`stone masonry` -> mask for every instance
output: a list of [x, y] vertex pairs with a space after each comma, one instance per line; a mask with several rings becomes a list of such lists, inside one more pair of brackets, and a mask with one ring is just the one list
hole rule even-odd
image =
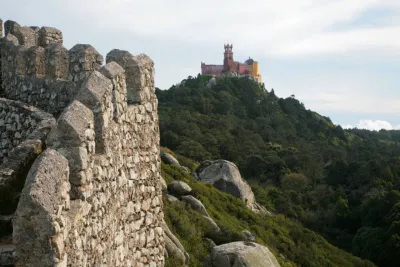
[[[55, 28], [22, 27], [12, 20], [4, 23], [6, 36], [0, 40], [1, 84], [1, 93], [5, 99], [0, 99], [0, 129], [7, 129], [0, 153], [3, 162], [16, 155], [30, 159], [16, 165], [9, 173], [17, 173], [22, 192], [6, 195], [16, 201], [15, 207], [0, 211], [0, 216], [12, 216], [12, 243], [6, 248], [8, 255], [12, 246], [15, 266], [106, 266], [155, 267], [164, 266], [163, 206], [162, 202], [159, 145], [158, 105], [154, 85], [154, 62], [144, 54], [135, 56], [126, 51], [114, 49], [106, 57], [107, 64], [102, 66], [103, 58], [92, 46], [79, 44], [68, 51], [62, 45], [62, 33]], [[0, 184], [6, 189], [13, 186], [11, 175], [0, 176]], [[3, 163], [0, 168], [0, 174], [7, 171]], [[0, 202], [7, 203], [7, 199], [0, 198]]]
[[0, 46], [2, 67], [1, 89], [2, 88], [1, 94], [6, 98], [21, 101], [27, 104], [35, 106], [45, 111], [57, 116], [73, 101], [83, 82], [94, 70], [99, 70], [103, 61], [103, 57], [90, 45], [85, 45], [79, 44], [68, 50], [62, 46], [63, 40], [62, 34], [58, 29], [47, 27], [42, 27], [39, 31], [34, 27], [23, 27], [13, 21], [7, 21], [4, 23], [6, 36], [1, 40]]

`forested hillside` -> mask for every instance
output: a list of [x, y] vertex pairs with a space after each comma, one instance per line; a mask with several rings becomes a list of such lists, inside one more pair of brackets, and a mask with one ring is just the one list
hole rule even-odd
[[321, 234], [333, 244], [363, 258], [367, 258], [381, 266], [397, 266], [397, 257], [400, 253], [400, 172], [400, 131], [373, 132], [362, 130], [345, 130], [333, 124], [330, 119], [307, 109], [294, 96], [284, 99], [277, 97], [273, 90], [267, 91], [256, 83], [245, 78], [218, 78], [215, 86], [208, 82], [211, 77], [199, 76], [189, 78], [168, 90], [157, 90], [161, 136], [161, 145], [168, 147], [180, 154], [198, 161], [222, 158], [236, 163], [240, 169], [242, 174], [250, 183], [258, 201], [272, 211], [286, 216]]
[[[371, 267], [376, 266], [369, 261], [363, 260], [333, 246], [316, 233], [304, 228], [299, 224], [279, 215], [268, 217], [256, 214], [246, 207], [243, 201], [219, 190], [210, 185], [199, 182], [181, 168], [173, 165], [169, 165], [162, 163], [162, 175], [168, 184], [174, 180], [185, 181], [193, 190], [191, 194], [196, 196], [205, 206], [210, 215], [220, 227], [220, 232], [216, 234], [212, 232], [200, 213], [195, 211], [181, 201], [170, 202], [164, 194], [163, 201], [164, 205], [165, 219], [170, 228], [180, 240], [190, 256], [189, 267], [204, 267], [204, 261], [210, 250], [210, 245], [207, 238], [215, 241], [216, 245], [242, 240], [247, 240], [241, 235], [242, 230], [249, 230], [256, 236], [255, 241], [260, 244], [266, 245], [274, 254], [282, 267]], [[166, 267], [181, 267], [182, 265], [172, 257], [168, 257]], [[180, 161], [189, 167], [194, 166], [190, 159], [179, 157]]]

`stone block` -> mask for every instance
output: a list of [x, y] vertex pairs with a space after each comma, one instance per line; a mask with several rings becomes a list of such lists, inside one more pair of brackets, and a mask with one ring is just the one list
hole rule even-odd
[[127, 93], [125, 71], [118, 63], [113, 61], [108, 63], [101, 69], [101, 73], [111, 80], [113, 88], [112, 93], [112, 99], [114, 112], [113, 113], [114, 120], [120, 123], [122, 122], [122, 115], [126, 112], [127, 106]]
[[107, 99], [111, 100], [111, 95], [113, 86], [110, 80], [98, 71], [93, 71], [83, 84], [81, 89], [76, 98], [80, 102], [93, 111], [94, 117], [94, 125], [96, 148], [96, 153], [104, 153], [106, 145], [105, 142], [105, 131], [104, 129], [108, 128], [108, 123], [111, 118], [112, 114], [112, 110], [107, 110], [111, 107], [108, 106]]
[[68, 161], [56, 151], [51, 149], [48, 149], [38, 157], [28, 174], [20, 199], [13, 224], [13, 243], [15, 244], [16, 258], [16, 266], [54, 266], [56, 262], [65, 251], [58, 250], [63, 247], [60, 243], [64, 241], [57, 240], [57, 248], [54, 248], [54, 242], [48, 241], [54, 239], [56, 234], [53, 227], [54, 223], [54, 219], [60, 206], [62, 207], [65, 203], [65, 197], [69, 196], [64, 191], [69, 189], [63, 185], [68, 181], [69, 172]]
[[16, 35], [19, 40], [20, 45], [23, 45], [28, 47], [35, 46], [36, 46], [36, 34], [34, 30], [32, 28], [28, 27], [21, 27], [19, 30], [18, 34], [16, 33], [13, 34]]
[[60, 44], [54, 43], [56, 44], [51, 44], [46, 46], [45, 51], [45, 62], [46, 68], [45, 66], [47, 77], [55, 79], [60, 79], [67, 80], [69, 73], [69, 54], [67, 49]]
[[32, 75], [41, 76], [45, 75], [45, 52], [44, 48], [36, 46], [33, 46], [28, 49], [26, 53], [26, 59], [27, 65], [26, 74], [28, 75]]
[[18, 32], [21, 27], [17, 22], [11, 20], [7, 20], [4, 24], [5, 36], [9, 35], [7, 34], [13, 34], [13, 36], [15, 32]]
[[128, 52], [123, 50], [114, 49], [108, 53], [106, 59], [107, 63], [114, 61], [121, 65], [125, 69], [126, 73], [127, 96], [128, 104], [136, 104], [141, 103], [144, 101], [149, 101], [150, 95], [149, 87], [150, 88], [154, 87], [154, 64], [152, 60], [147, 56], [143, 54], [137, 55], [139, 56], [134, 56]]
[[11, 34], [17, 37], [18, 40], [20, 45], [23, 45], [28, 47], [36, 45], [36, 34], [34, 30], [32, 28], [28, 27], [22, 27], [17, 23], [15, 21], [7, 20], [4, 25], [5, 29], [5, 35]]
[[70, 73], [70, 79], [75, 82], [81, 82], [89, 76], [92, 71], [96, 71], [100, 70], [101, 66], [103, 63], [103, 57], [93, 46], [85, 44], [78, 44], [69, 50], [70, 67], [69, 65]]
[[125, 74], [125, 70], [117, 63], [113, 61], [106, 64], [106, 65], [101, 68], [100, 72], [105, 76], [110, 79], [113, 79], [120, 75]]
[[103, 100], [105, 94], [111, 94], [112, 88], [112, 84], [110, 80], [98, 71], [94, 71], [82, 85], [82, 88], [78, 94], [76, 99], [82, 103], [91, 110], [95, 112], [103, 105], [104, 105]]
[[59, 30], [55, 28], [49, 27], [42, 27], [38, 32], [38, 45], [44, 47], [45, 47], [51, 44], [61, 44], [62, 46], [63, 40], [62, 32]]
[[19, 75], [24, 76], [26, 72], [27, 68], [26, 55], [27, 51], [27, 47], [23, 46], [18, 46], [15, 51], [16, 51], [15, 57], [16, 65], [16, 73]]
[[84, 145], [88, 140], [88, 132], [93, 126], [94, 119], [92, 111], [84, 105], [78, 101], [73, 101], [64, 111], [60, 116], [57, 121], [56, 127], [52, 129], [47, 137], [46, 143], [50, 147], [56, 148], [61, 147], [69, 147], [67, 146], [78, 147]]

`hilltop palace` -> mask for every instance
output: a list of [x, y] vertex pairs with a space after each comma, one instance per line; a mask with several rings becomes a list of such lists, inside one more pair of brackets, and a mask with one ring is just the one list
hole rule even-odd
[[246, 76], [255, 80], [260, 83], [262, 82], [261, 77], [258, 70], [258, 62], [250, 58], [243, 63], [238, 62], [233, 60], [233, 54], [232, 50], [233, 46], [228, 44], [229, 45], [224, 45], [224, 60], [223, 65], [208, 65], [202, 62], [201, 67], [202, 75], [206, 74], [216, 76], [226, 76], [224, 75], [233, 76], [231, 75], [238, 76]]

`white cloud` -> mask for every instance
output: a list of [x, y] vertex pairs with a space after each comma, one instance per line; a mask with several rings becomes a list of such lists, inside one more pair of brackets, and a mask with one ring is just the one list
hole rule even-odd
[[[290, 79], [286, 79], [275, 80], [274, 76], [271, 79], [274, 84], [276, 94], [281, 97], [286, 97], [294, 93], [297, 99], [305, 104], [306, 108], [317, 111], [320, 113], [328, 113], [333, 111], [342, 113], [363, 114], [366, 116], [373, 114], [385, 116], [389, 114], [400, 114], [400, 107], [399, 102], [400, 96], [400, 92], [397, 88], [397, 78], [389, 76], [384, 76], [373, 73], [358, 73], [356, 69], [349, 73], [347, 70], [331, 70], [324, 68], [319, 71], [314, 70], [311, 76], [303, 73], [296, 75], [291, 75]], [[290, 91], [295, 87], [297, 92]]]
[[[399, 79], [395, 67], [400, 58], [400, 19], [400, 0], [386, 0], [253, 0], [250, 4], [242, 0], [205, 0], [201, 1], [187, 0], [154, 0], [150, 1], [134, 0], [117, 0], [109, 1], [87, 0], [52, 1], [43, 0], [39, 6], [32, 1], [15, 0], [6, 2], [2, 9], [6, 15], [25, 13], [19, 17], [21, 24], [39, 24], [58, 27], [64, 32], [65, 44], [69, 48], [77, 42], [93, 44], [104, 55], [112, 48], [118, 48], [147, 53], [156, 61], [156, 86], [167, 88], [189, 75], [196, 75], [200, 70], [200, 61], [204, 60], [208, 63], [217, 63], [222, 61], [221, 45], [227, 42], [234, 43], [235, 58], [240, 59], [249, 55], [259, 60], [263, 78], [269, 88], [273, 87], [279, 96], [288, 96], [293, 94], [309, 108], [328, 115], [332, 112], [360, 114], [370, 119], [369, 114], [377, 114], [385, 119], [387, 114], [400, 114], [400, 93], [398, 89]], [[314, 59], [343, 66], [343, 70], [331, 69], [325, 65], [320, 67]], [[296, 69], [287, 70], [288, 64], [297, 64], [302, 61], [306, 63]], [[363, 26], [359, 23], [367, 11], [370, 17]], [[392, 13], [379, 17], [379, 11], [387, 9]], [[378, 69], [385, 64], [393, 64], [387, 70]], [[279, 67], [270, 63], [272, 60], [281, 64], [279, 71], [274, 70]], [[304, 65], [309, 72], [300, 70]], [[41, 12], [47, 16], [35, 16]], [[358, 27], [353, 23], [358, 20]], [[21, 13], [20, 7], [26, 11]]]
[[302, 1], [294, 0], [278, 1], [254, 0], [249, 4], [240, 0], [219, 1], [209, 0], [198, 1], [162, 0], [152, 0], [150, 5], [147, 1], [131, 0], [117, 0], [100, 3], [93, 0], [82, 1], [72, 0], [60, 4], [62, 11], [78, 17], [84, 16], [100, 29], [119, 30], [141, 35], [155, 37], [161, 39], [171, 39], [194, 44], [215, 46], [225, 42], [233, 42], [239, 51], [248, 51], [251, 46], [252, 53], [271, 56], [294, 56], [327, 53], [334, 54], [362, 50], [372, 50], [384, 53], [389, 49], [394, 51], [400, 48], [400, 38], [392, 38], [400, 35], [400, 23], [398, 19], [387, 17], [381, 18], [382, 22], [376, 26], [362, 27], [343, 27], [335, 31], [328, 29], [337, 25], [345, 25], [360, 17], [364, 12], [379, 9], [387, 8], [399, 12], [400, 6], [397, 0], [338, 0]]
[[355, 128], [362, 129], [373, 130], [378, 131], [382, 129], [391, 130], [400, 130], [400, 125], [394, 126], [390, 123], [386, 121], [382, 120], [360, 120], [358, 124], [354, 125], [342, 125], [342, 128], [348, 129]]

